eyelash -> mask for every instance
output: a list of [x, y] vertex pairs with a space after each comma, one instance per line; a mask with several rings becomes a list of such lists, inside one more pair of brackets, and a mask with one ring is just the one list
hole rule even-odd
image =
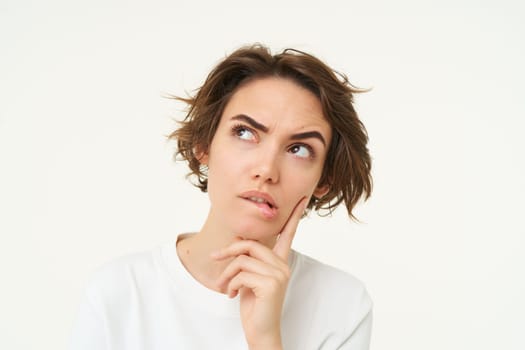
[[256, 132], [251, 128], [243, 124], [237, 124], [233, 126], [231, 130], [232, 135], [239, 138], [239, 132], [245, 130], [251, 133], [255, 136], [256, 134]]
[[[247, 131], [251, 133], [255, 136], [257, 135], [257, 132], [251, 128], [243, 124], [235, 124], [231, 129], [231, 135], [240, 139], [239, 132], [243, 131]], [[295, 147], [304, 147], [308, 150], [309, 154], [308, 159], [314, 159], [316, 155], [314, 149], [310, 145], [303, 143], [295, 143], [288, 148], [288, 152], [289, 151]]]

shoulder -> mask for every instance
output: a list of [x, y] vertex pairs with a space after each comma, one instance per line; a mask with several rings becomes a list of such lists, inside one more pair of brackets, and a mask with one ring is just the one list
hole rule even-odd
[[353, 275], [340, 269], [321, 262], [307, 255], [294, 251], [293, 271], [294, 277], [300, 280], [304, 280], [312, 282], [321, 282], [325, 285], [341, 288], [346, 291], [351, 291], [353, 295], [354, 293], [366, 293], [366, 288], [363, 282]]
[[307, 348], [340, 348], [365, 349], [369, 340], [372, 321], [372, 301], [363, 282], [354, 276], [340, 269], [328, 265], [306, 255], [294, 251], [291, 255], [291, 276], [285, 300], [285, 324], [288, 334], [287, 340], [291, 345], [296, 339], [300, 339]]
[[371, 312], [373, 304], [365, 285], [360, 279], [349, 273], [337, 268], [323, 263], [313, 258], [298, 252], [294, 251], [294, 261], [292, 269], [292, 278], [293, 288], [302, 291], [307, 291], [308, 297], [315, 300], [329, 310], [334, 309], [345, 309], [360, 318], [364, 317]]
[[157, 267], [154, 250], [150, 250], [123, 255], [113, 259], [96, 268], [88, 280], [86, 288], [86, 294], [94, 304], [109, 304], [114, 301], [126, 299], [132, 291], [154, 278]]

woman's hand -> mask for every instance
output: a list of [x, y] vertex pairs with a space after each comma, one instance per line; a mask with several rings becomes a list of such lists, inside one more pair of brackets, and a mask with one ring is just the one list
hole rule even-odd
[[251, 349], [281, 349], [280, 320], [287, 284], [290, 277], [290, 271], [288, 265], [288, 257], [297, 226], [307, 204], [306, 196], [297, 204], [284, 227], [273, 249], [269, 248], [258, 242], [251, 240], [240, 240], [212, 255], [214, 259], [220, 260], [235, 257], [219, 277], [218, 284], [219, 288], [233, 298], [240, 292], [240, 306], [241, 318], [246, 338]]

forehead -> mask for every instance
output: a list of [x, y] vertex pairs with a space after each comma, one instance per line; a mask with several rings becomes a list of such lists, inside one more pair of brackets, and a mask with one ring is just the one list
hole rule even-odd
[[329, 130], [330, 126], [323, 114], [322, 107], [318, 97], [310, 91], [289, 79], [274, 77], [253, 80], [238, 88], [229, 101], [226, 106], [223, 113], [222, 119], [229, 119], [234, 116], [240, 114], [245, 114], [257, 120], [270, 127], [278, 123], [293, 126], [298, 129], [311, 126]]

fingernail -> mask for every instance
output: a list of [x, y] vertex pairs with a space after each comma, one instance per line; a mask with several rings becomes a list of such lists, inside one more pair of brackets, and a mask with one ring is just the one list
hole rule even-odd
[[300, 211], [304, 211], [306, 208], [308, 204], [308, 200], [304, 199], [306, 200], [303, 200], [302, 206], [302, 210]]
[[214, 258], [215, 259], [220, 257], [221, 256], [221, 252], [219, 251], [213, 251], [212, 253], [211, 251], [210, 257]]

